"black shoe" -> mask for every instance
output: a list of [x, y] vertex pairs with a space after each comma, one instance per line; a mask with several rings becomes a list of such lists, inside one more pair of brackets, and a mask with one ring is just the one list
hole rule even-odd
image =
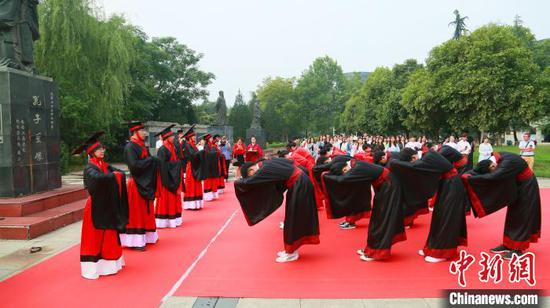
[[132, 247], [131, 249], [143, 252], [144, 251], [146, 250], [145, 246], [141, 246], [143, 247]]
[[356, 225], [354, 224], [349, 223], [345, 222], [347, 223], [343, 225], [340, 225], [340, 228], [346, 230], [351, 229], [355, 229], [356, 227]]
[[511, 251], [511, 250], [502, 244], [496, 247], [491, 249], [490, 251], [493, 253], [507, 253]]
[[510, 260], [511, 259], [513, 255], [520, 256], [524, 253], [523, 252], [519, 250], [510, 250], [503, 255], [503, 259], [508, 260]]

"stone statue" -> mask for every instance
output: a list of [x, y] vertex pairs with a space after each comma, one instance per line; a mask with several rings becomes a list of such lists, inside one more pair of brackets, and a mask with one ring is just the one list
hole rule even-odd
[[219, 96], [216, 103], [216, 108], [217, 114], [216, 119], [215, 121], [216, 125], [224, 126], [227, 125], [227, 109], [223, 91], [219, 91]]
[[5, 66], [35, 73], [35, 68], [33, 58], [33, 44], [39, 37], [39, 28], [37, 7], [40, 2], [37, 0], [0, 0], [0, 66]]
[[255, 93], [252, 94], [253, 98], [254, 107], [253, 112], [253, 116], [251, 124], [251, 128], [256, 129], [261, 129], [261, 114], [259, 102]]

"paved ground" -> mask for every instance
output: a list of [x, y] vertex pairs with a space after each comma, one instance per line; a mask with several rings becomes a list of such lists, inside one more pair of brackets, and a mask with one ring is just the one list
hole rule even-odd
[[[263, 308], [280, 307], [299, 308], [316, 307], [389, 307], [441, 307], [441, 299], [428, 299], [424, 298], [408, 299], [370, 299], [366, 300], [338, 299], [333, 300], [301, 299], [278, 299], [230, 298], [205, 298], [183, 297], [171, 297], [161, 307], [182, 307], [237, 308], [258, 307]], [[81, 222], [78, 222], [31, 240], [0, 240], [0, 282], [32, 266], [45, 260], [78, 243], [80, 239]], [[62, 178], [64, 183], [82, 183], [81, 175], [74, 173]], [[540, 188], [550, 188], [550, 178], [538, 178]], [[41, 251], [34, 253], [30, 253], [31, 247], [40, 247]], [[550, 304], [546, 303], [541, 307], [550, 307]]]

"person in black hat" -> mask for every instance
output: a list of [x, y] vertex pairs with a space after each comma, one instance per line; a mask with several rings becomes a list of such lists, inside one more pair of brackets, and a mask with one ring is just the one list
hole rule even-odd
[[118, 231], [124, 229], [128, 219], [128, 207], [124, 172], [110, 166], [104, 160], [105, 149], [98, 139], [105, 133], [99, 132], [93, 135], [81, 146], [73, 151], [73, 154], [79, 154], [85, 151], [88, 156], [88, 163], [84, 171], [84, 185], [90, 195], [87, 199], [83, 214], [80, 254], [81, 274], [86, 279], [96, 279], [102, 275], [116, 274], [124, 265], [124, 259], [122, 255], [122, 248], [119, 242], [119, 235]]
[[217, 192], [218, 196], [224, 192], [225, 186], [225, 180], [228, 173], [227, 165], [226, 164], [226, 159], [221, 150], [220, 146], [221, 136], [217, 134], [213, 136], [213, 141], [211, 145], [214, 148], [218, 151], [218, 155], [219, 161], [218, 166], [219, 172], [219, 176], [217, 184]]
[[146, 244], [156, 243], [158, 239], [153, 206], [155, 198], [158, 162], [157, 158], [151, 156], [145, 144], [148, 134], [143, 123], [136, 121], [125, 123], [129, 126], [130, 138], [124, 149], [124, 160], [127, 165], [131, 175], [127, 182], [127, 186], [129, 210], [129, 219], [124, 231], [120, 235], [121, 246], [130, 247], [141, 251], [145, 250]]
[[205, 153], [205, 163], [206, 173], [205, 178], [203, 184], [204, 191], [203, 196], [203, 200], [209, 202], [219, 198], [218, 191], [218, 184], [220, 176], [219, 159], [220, 154], [215, 146], [213, 140], [213, 136], [207, 133], [201, 138], [204, 145], [203, 149]]
[[195, 125], [192, 125], [183, 135], [183, 139], [182, 143], [183, 147], [183, 153], [187, 164], [185, 174], [185, 189], [183, 207], [186, 210], [199, 210], [203, 208], [203, 191], [202, 180], [204, 176], [204, 160], [205, 158], [204, 151], [199, 151], [196, 145], [196, 135], [194, 129]]
[[172, 128], [176, 125], [172, 124], [164, 129], [156, 135], [161, 137], [163, 141], [163, 145], [159, 149], [157, 154], [160, 164], [160, 178], [156, 180], [162, 182], [158, 187], [157, 196], [155, 206], [155, 215], [157, 228], [174, 228], [182, 225], [182, 204], [181, 200], [182, 184], [182, 179], [181, 162], [176, 152], [176, 148], [174, 144], [175, 137]]

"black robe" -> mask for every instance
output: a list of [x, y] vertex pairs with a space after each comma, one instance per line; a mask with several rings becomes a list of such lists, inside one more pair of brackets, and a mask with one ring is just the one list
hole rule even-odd
[[398, 242], [406, 240], [406, 236], [403, 222], [404, 220], [404, 212], [402, 196], [403, 195], [400, 183], [392, 173], [386, 170], [376, 182], [373, 186], [375, 194], [373, 201], [373, 207], [369, 224], [368, 231], [367, 244], [364, 250], [365, 254], [369, 257], [380, 259], [388, 258], [391, 254], [391, 249], [392, 245]]
[[220, 157], [219, 159], [220, 154], [216, 147], [205, 144], [204, 148], [205, 156], [205, 163], [206, 169], [207, 175], [206, 173], [206, 178], [218, 178], [222, 175], [220, 171], [219, 162], [220, 164]]
[[143, 198], [147, 200], [154, 200], [155, 198], [156, 185], [158, 162], [157, 158], [150, 156], [149, 150], [145, 150], [148, 157], [142, 158], [142, 147], [130, 141], [125, 147], [124, 152], [124, 160], [128, 167], [131, 175], [136, 184], [138, 191]]
[[[457, 170], [453, 167], [450, 171], [443, 175], [439, 182], [434, 208], [430, 225], [430, 229], [424, 250], [425, 255], [437, 258], [453, 259], [457, 257], [457, 246], [467, 244], [466, 213], [466, 209], [468, 202], [467, 193]], [[451, 164], [462, 160], [463, 156], [455, 149], [444, 145], [440, 152]]]
[[405, 213], [405, 217], [413, 217], [419, 213], [427, 213], [427, 200], [432, 197], [436, 193], [441, 175], [450, 171], [454, 166], [437, 152], [431, 151], [425, 154], [421, 159], [412, 163], [398, 160], [391, 160], [389, 163], [390, 170], [400, 182], [403, 192], [403, 196]]
[[329, 218], [339, 218], [347, 216], [351, 216], [371, 210], [371, 183], [378, 178], [383, 171], [383, 167], [361, 161], [357, 161], [355, 166], [346, 173], [342, 175], [338, 175], [324, 174], [322, 178], [323, 187], [326, 191], [328, 197], [327, 214]]
[[286, 252], [292, 252], [304, 244], [319, 244], [319, 226], [313, 186], [307, 174], [294, 165], [293, 161], [281, 158], [273, 158], [273, 159], [261, 162], [261, 168], [252, 176], [235, 181], [235, 193], [238, 199], [247, 222], [250, 226], [255, 225], [266, 218], [281, 206], [284, 199], [284, 192], [287, 191], [286, 198], [284, 229], [284, 240]]
[[480, 218], [495, 212], [502, 208], [507, 207], [506, 219], [504, 229], [503, 244], [510, 249], [523, 250], [529, 248], [529, 243], [536, 242], [540, 236], [541, 222], [541, 206], [540, 193], [537, 180], [525, 161], [517, 154], [502, 152], [498, 156], [498, 165], [495, 171], [487, 174], [477, 174], [473, 171], [462, 176], [463, 181], [466, 186], [475, 216]]
[[188, 142], [184, 142], [184, 155], [187, 160], [191, 163], [192, 172], [195, 179], [199, 181], [206, 180], [208, 172], [208, 167], [206, 163], [206, 152], [203, 150], [199, 150]]
[[179, 141], [179, 138], [176, 137], [174, 140], [174, 145], [176, 154], [179, 159], [180, 159], [181, 165], [182, 174], [185, 174], [187, 165], [187, 159], [185, 154], [184, 141], [182, 142]]
[[475, 216], [480, 218], [497, 211], [515, 202], [518, 196], [518, 192], [516, 180], [516, 176], [527, 167], [527, 163], [518, 155], [510, 153], [502, 152], [500, 154], [501, 160], [498, 165], [497, 169], [493, 172], [485, 174], [477, 174], [473, 171], [466, 173], [462, 177], [467, 188], [473, 208]]
[[171, 160], [171, 152], [164, 145], [159, 148], [157, 155], [158, 159], [159, 157], [160, 167], [160, 175], [163, 186], [173, 193], [176, 193], [181, 183], [181, 162], [179, 159]]
[[395, 243], [406, 239], [403, 222], [404, 218], [403, 209], [402, 192], [399, 181], [384, 167], [366, 162], [358, 161], [352, 169], [345, 174], [338, 176], [325, 174], [323, 178], [327, 194], [332, 202], [329, 210], [339, 217], [351, 215], [357, 211], [361, 211], [368, 204], [370, 209], [371, 191], [371, 184], [375, 190], [372, 211], [368, 229], [367, 245], [364, 251], [367, 256], [378, 259], [384, 259], [389, 257], [391, 253], [391, 246]]
[[[90, 194], [92, 205], [91, 204], [93, 226], [97, 229], [110, 229], [122, 231], [128, 222], [128, 202], [126, 189], [124, 172], [110, 166], [108, 168], [108, 173], [104, 173], [96, 166], [92, 164], [87, 164], [84, 173], [84, 185]], [[119, 171], [121, 175], [120, 186], [113, 171]]]

